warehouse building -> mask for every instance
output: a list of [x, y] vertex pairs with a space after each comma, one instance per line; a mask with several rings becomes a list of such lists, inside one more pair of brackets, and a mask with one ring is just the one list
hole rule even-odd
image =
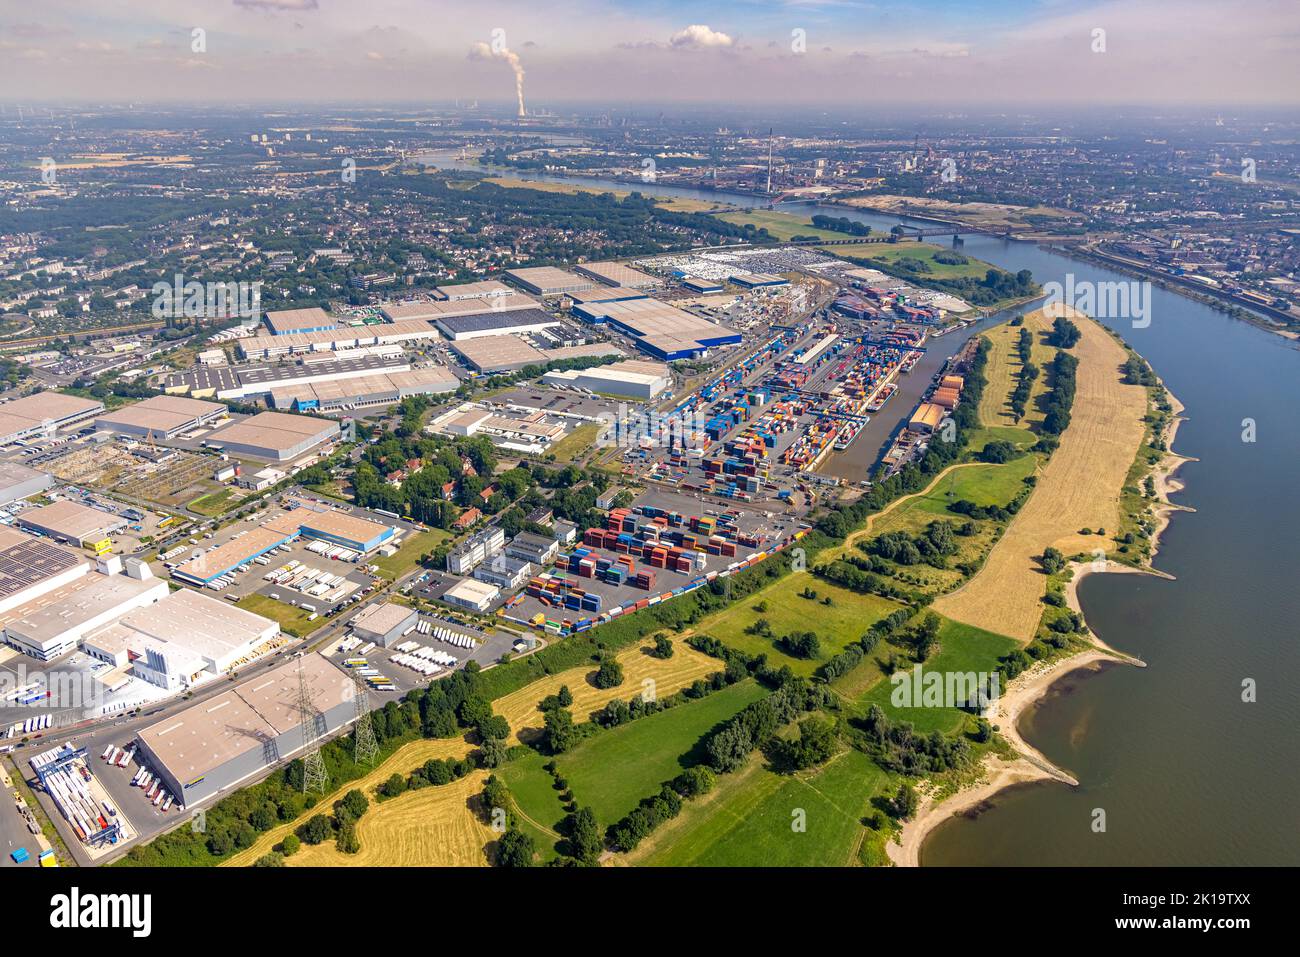
[[113, 623], [133, 611], [156, 604], [169, 595], [166, 583], [152, 576], [137, 578], [115, 573], [96, 573], [85, 575], [14, 609], [4, 616], [4, 637], [7, 644], [38, 660], [51, 661], [81, 646], [93, 657], [116, 664], [125, 663], [125, 656], [119, 659], [85, 646], [88, 635]]
[[196, 591], [182, 588], [163, 597], [157, 606], [130, 612], [118, 622], [87, 638], [90, 644], [110, 653], [119, 647], [125, 647], [136, 677], [169, 691], [179, 691], [224, 674], [279, 635], [279, 623]]
[[55, 544], [36, 538], [13, 528], [0, 526], [0, 614], [31, 601], [87, 574], [92, 566], [87, 559]]
[[441, 318], [434, 322], [449, 340], [460, 341], [491, 336], [513, 335], [534, 332], [561, 325], [559, 320], [540, 309], [528, 309], [499, 313], [489, 313]]
[[598, 303], [624, 301], [628, 300], [648, 298], [644, 291], [626, 287], [611, 287], [602, 285], [596, 287], [589, 291], [573, 293], [568, 296], [572, 304]]
[[772, 288], [785, 286], [789, 284], [788, 280], [778, 275], [755, 273], [740, 273], [731, 276], [729, 281], [746, 288]]
[[276, 391], [318, 384], [339, 382], [410, 370], [410, 362], [399, 346], [395, 354], [353, 354], [327, 353], [306, 356], [300, 360], [272, 364], [265, 363], [234, 367], [198, 368], [168, 375], [163, 389], [170, 394], [187, 394], [195, 398], [214, 397], [224, 400], [237, 400], [267, 397]]
[[48, 473], [33, 469], [20, 463], [0, 461], [0, 505], [37, 495], [55, 485], [55, 478]]
[[481, 613], [486, 612], [500, 595], [500, 590], [497, 586], [469, 579], [460, 581], [442, 595], [442, 601]]
[[66, 428], [103, 413], [105, 409], [102, 402], [54, 392], [41, 392], [0, 404], [0, 446], [19, 441], [52, 436], [57, 430]]
[[303, 716], [298, 706], [300, 683], [306, 683], [316, 713], [315, 726], [322, 738], [336, 733], [354, 718], [353, 681], [319, 655], [308, 654], [248, 680], [223, 693], [195, 704], [177, 714], [169, 715], [139, 733], [137, 740], [142, 754], [162, 776], [169, 790], [189, 808], [295, 757], [305, 744], [301, 730]]
[[592, 280], [555, 267], [532, 267], [507, 270], [502, 274], [531, 293], [544, 296], [555, 296], [588, 290], [594, 286]]
[[581, 370], [557, 370], [546, 373], [541, 380], [544, 384], [560, 387], [578, 388], [598, 393], [637, 399], [652, 399], [670, 387], [672, 380], [667, 366], [659, 363], [634, 360], [627, 361]]
[[204, 441], [204, 445], [238, 456], [247, 456], [275, 462], [292, 461], [337, 438], [340, 434], [339, 423], [328, 420], [269, 411], [226, 426]]
[[681, 285], [688, 290], [700, 294], [708, 294], [721, 293], [724, 288], [722, 284], [712, 280], [690, 277], [683, 277], [681, 280]]
[[622, 263], [614, 262], [600, 262], [577, 265], [575, 271], [585, 276], [592, 278], [605, 285], [633, 289], [650, 288], [662, 284], [658, 278]]
[[140, 402], [106, 413], [95, 420], [96, 430], [161, 440], [168, 440], [197, 428], [207, 425], [228, 413], [226, 405], [175, 395], [152, 396]]
[[201, 586], [206, 585], [260, 556], [294, 540], [298, 535], [297, 526], [279, 522], [273, 522], [246, 531], [234, 538], [205, 552], [193, 555], [171, 570], [171, 577]]
[[935, 431], [940, 426], [946, 413], [942, 406], [932, 403], [922, 403], [912, 416], [909, 422], [909, 428], [914, 431], [928, 433]]
[[668, 303], [649, 298], [614, 302], [575, 304], [570, 311], [585, 321], [598, 325], [608, 324], [635, 340], [639, 348], [658, 359], [668, 361], [695, 357], [713, 347], [738, 344], [743, 340], [741, 334], [677, 308]]
[[527, 366], [544, 366], [553, 361], [561, 361], [567, 359], [626, 355], [619, 348], [607, 343], [594, 343], [544, 350], [538, 349], [519, 337], [507, 335], [486, 337], [452, 342], [451, 349], [475, 371], [484, 374], [493, 374], [516, 371]]
[[63, 499], [47, 505], [24, 510], [16, 518], [17, 524], [27, 530], [42, 534], [59, 542], [80, 547], [97, 546], [106, 541], [111, 534], [128, 525], [129, 521], [121, 516], [67, 499]]
[[[505, 312], [537, 308], [538, 300], [508, 288], [504, 294], [494, 288], [484, 295], [408, 302], [386, 303], [381, 306], [381, 313], [393, 326], [416, 322], [428, 323], [438, 319], [494, 312]], [[381, 325], [368, 327], [372, 331], [382, 332], [388, 327]]]
[[432, 291], [436, 299], [448, 301], [458, 301], [496, 296], [512, 296], [517, 293], [509, 286], [497, 280], [484, 280], [437, 287]]
[[416, 611], [408, 607], [388, 602], [371, 604], [350, 621], [353, 634], [364, 642], [373, 642], [383, 647], [390, 647], [398, 641], [404, 633], [417, 624], [418, 616]]
[[264, 323], [272, 335], [284, 335], [328, 331], [336, 328], [338, 323], [319, 307], [273, 311], [268, 311], [264, 317]]
[[396, 528], [342, 511], [307, 503], [299, 502], [281, 521], [295, 524], [302, 537], [326, 541], [367, 555], [396, 536]]
[[388, 406], [398, 403], [405, 397], [419, 395], [435, 395], [455, 392], [461, 381], [448, 369], [440, 365], [412, 370], [284, 387], [272, 392], [270, 404], [278, 410], [290, 410], [299, 412], [316, 411], [327, 413]]

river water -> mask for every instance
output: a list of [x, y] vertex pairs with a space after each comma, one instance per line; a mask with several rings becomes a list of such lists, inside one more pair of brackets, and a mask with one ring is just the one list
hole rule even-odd
[[[1300, 863], [1300, 505], [1296, 487], [1300, 469], [1300, 350], [1291, 342], [1173, 293], [1152, 288], [1149, 326], [1134, 329], [1130, 320], [1101, 317], [1145, 357], [1186, 408], [1174, 450], [1199, 460], [1184, 465], [1178, 476], [1187, 487], [1173, 498], [1197, 512], [1176, 514], [1162, 538], [1156, 565], [1176, 580], [1134, 575], [1093, 575], [1080, 584], [1080, 600], [1090, 625], [1107, 643], [1147, 661], [1146, 669], [1119, 666], [1064, 677], [1020, 725], [1027, 740], [1080, 781], [1080, 786], [1032, 785], [1003, 792], [974, 816], [954, 819], [937, 828], [920, 852], [924, 865], [1247, 865]], [[1128, 282], [1129, 277], [1022, 242], [970, 235], [961, 251], [1007, 270], [1031, 269], [1038, 282]], [[535, 176], [520, 177], [761, 206], [761, 198], [650, 184], [635, 186], [602, 179]], [[896, 224], [926, 225], [920, 221], [858, 212], [834, 205], [796, 211], [846, 216], [885, 231]], [[955, 352], [967, 335], [957, 332], [930, 343], [935, 358]], [[886, 408], [891, 417], [911, 409], [900, 394]], [[1254, 683], [1255, 701], [1243, 701], [1243, 683]], [[438, 157], [435, 165], [479, 168]]]

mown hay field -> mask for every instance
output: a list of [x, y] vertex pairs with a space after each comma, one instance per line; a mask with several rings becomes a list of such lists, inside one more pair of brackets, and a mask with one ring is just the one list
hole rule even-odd
[[332, 814], [333, 804], [349, 790], [359, 789], [373, 801], [374, 790], [394, 773], [408, 774], [431, 759], [462, 758], [473, 749], [464, 738], [447, 739], [421, 739], [404, 745], [363, 777], [335, 788], [329, 795], [319, 801], [316, 806], [294, 820], [277, 826], [262, 834], [254, 844], [223, 862], [221, 866], [248, 866], [267, 853], [286, 836], [316, 813]]
[[296, 854], [286, 859], [287, 866], [357, 866], [390, 867], [441, 866], [486, 866], [489, 862], [488, 847], [498, 836], [482, 819], [476, 809], [477, 797], [483, 788], [488, 772], [477, 771], [447, 785], [424, 787], [371, 806], [356, 825], [361, 848], [357, 855], [339, 852], [332, 841], [313, 846], [304, 844]]
[[589, 680], [598, 667], [594, 663], [546, 677], [493, 702], [494, 711], [508, 720], [512, 731], [508, 744], [521, 743], [538, 735], [543, 727], [543, 717], [537, 706], [541, 700], [567, 686], [573, 697], [571, 709], [575, 722], [581, 723], [615, 699], [627, 700], [641, 693], [647, 681], [652, 681], [655, 697], [666, 697], [702, 678], [723, 670], [723, 662], [695, 650], [679, 639], [673, 639], [674, 655], [665, 661], [648, 655], [645, 650], [649, 646], [638, 644], [619, 653], [616, 657], [623, 668], [624, 682], [614, 688], [598, 689]]
[[1120, 492], [1143, 435], [1147, 393], [1142, 386], [1122, 384], [1119, 368], [1127, 358], [1125, 351], [1099, 324], [1079, 314], [1073, 315], [1082, 337], [1072, 350], [1078, 359], [1077, 388], [1069, 425], [1058, 448], [1040, 474], [1036, 488], [990, 554], [983, 568], [964, 586], [934, 602], [934, 609], [947, 617], [1023, 641], [1032, 639], [1040, 618], [1045, 582], [1038, 560], [1047, 546], [1057, 547], [1065, 554], [1088, 553], [1106, 541], [1094, 535], [1082, 535], [1080, 529], [1105, 529], [1112, 535], [1120, 524]]
[[[1016, 328], [1004, 322], [982, 334], [991, 344], [985, 372], [987, 383], [982, 395], [978, 411], [980, 422], [989, 427], [1004, 427], [1027, 426], [1041, 422], [1044, 416], [1037, 404], [1038, 399], [1047, 389], [1045, 366], [1054, 356], [1054, 349], [1043, 340], [1051, 324], [1040, 310], [1026, 315], [1023, 326]], [[1030, 359], [1039, 369], [1039, 376], [1032, 385], [1025, 416], [1018, 419], [1010, 408], [1010, 397], [1016, 386], [1023, 364], [1017, 351], [1021, 329], [1027, 329], [1035, 336]]]

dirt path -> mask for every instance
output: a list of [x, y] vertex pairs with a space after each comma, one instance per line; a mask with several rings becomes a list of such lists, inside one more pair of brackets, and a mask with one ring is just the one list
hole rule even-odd
[[1041, 597], [1046, 586], [1037, 560], [1047, 546], [1054, 546], [1067, 555], [1091, 552], [1107, 543], [1104, 537], [1080, 534], [1080, 529], [1104, 528], [1112, 535], [1120, 524], [1120, 494], [1129, 468], [1144, 437], [1145, 391], [1142, 386], [1122, 384], [1119, 370], [1128, 355], [1100, 325], [1077, 313], [1073, 318], [1083, 335], [1072, 351], [1078, 357], [1077, 384], [1071, 422], [1030, 497], [991, 552], [983, 568], [967, 584], [935, 601], [933, 608], [945, 616], [1026, 642], [1032, 638], [1041, 615]]

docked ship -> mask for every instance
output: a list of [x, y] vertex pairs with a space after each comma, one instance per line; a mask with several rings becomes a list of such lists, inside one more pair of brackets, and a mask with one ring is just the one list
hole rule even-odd
[[870, 413], [878, 413], [895, 393], [898, 391], [898, 386], [892, 382], [882, 387], [868, 404], [866, 409]]

